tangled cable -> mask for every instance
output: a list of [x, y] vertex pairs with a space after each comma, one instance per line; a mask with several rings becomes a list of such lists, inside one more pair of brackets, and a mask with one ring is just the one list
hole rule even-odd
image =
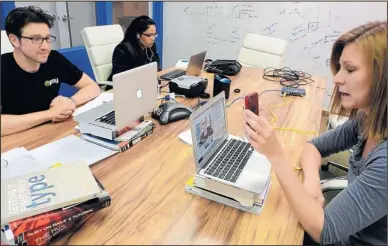
[[311, 75], [302, 71], [292, 70], [288, 67], [283, 68], [279, 69], [269, 67], [264, 70], [263, 77], [264, 79], [272, 81], [280, 82], [281, 85], [287, 87], [297, 88], [302, 85], [306, 85], [311, 83], [315, 81], [311, 77]]

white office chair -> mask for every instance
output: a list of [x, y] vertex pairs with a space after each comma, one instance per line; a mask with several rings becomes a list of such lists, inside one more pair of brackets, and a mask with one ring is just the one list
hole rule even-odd
[[[340, 177], [335, 177], [321, 180], [321, 188], [323, 193], [330, 191], [340, 191], [344, 189], [348, 186], [348, 181], [347, 176], [338, 176]], [[348, 167], [339, 164], [334, 162], [329, 161], [327, 164], [323, 164], [320, 168], [324, 171], [328, 171], [330, 166], [332, 166], [342, 170], [346, 172], [348, 172]]]
[[14, 49], [11, 43], [10, 42], [5, 30], [2, 30], [1, 33], [1, 54], [12, 52], [13, 52]]
[[[347, 177], [343, 176], [339, 177], [336, 177], [328, 179], [321, 180], [321, 188], [323, 193], [327, 191], [340, 190], [341, 190], [347, 187], [348, 183]], [[345, 123], [349, 118], [344, 116], [340, 118], [339, 115], [335, 114], [329, 114], [328, 124], [327, 129], [327, 131], [335, 128]], [[321, 168], [322, 171], [328, 171], [330, 166], [337, 168], [346, 172], [348, 172], [349, 168], [338, 163], [332, 161], [328, 161], [327, 163], [322, 165]], [[352, 153], [352, 149], [348, 149], [350, 150], [348, 151]]]
[[283, 56], [287, 45], [287, 41], [281, 39], [250, 33], [248, 33], [245, 37], [242, 47], [238, 56], [238, 62], [240, 62], [242, 66], [251, 67], [268, 68], [266, 67], [281, 68], [283, 65]]
[[113, 82], [107, 80], [112, 70], [112, 58], [113, 52], [116, 46], [122, 41], [124, 37], [124, 33], [122, 27], [118, 23], [113, 25], [108, 25], [88, 27], [84, 28], [81, 33], [91, 65], [96, 81], [100, 85], [108, 85], [113, 86]]
[[345, 123], [349, 118], [344, 116], [343, 115], [340, 119], [338, 114], [329, 114], [329, 116], [327, 130], [334, 129], [339, 126]]

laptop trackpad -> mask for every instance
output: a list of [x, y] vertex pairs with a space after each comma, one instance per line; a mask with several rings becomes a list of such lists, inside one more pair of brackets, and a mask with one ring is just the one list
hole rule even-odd
[[255, 151], [254, 151], [251, 156], [236, 183], [238, 187], [257, 193], [263, 193], [267, 180], [269, 177], [271, 168], [271, 164], [268, 159], [264, 156]]

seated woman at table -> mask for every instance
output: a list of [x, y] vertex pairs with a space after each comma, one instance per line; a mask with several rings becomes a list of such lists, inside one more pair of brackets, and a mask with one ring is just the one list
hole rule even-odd
[[112, 60], [112, 71], [107, 81], [112, 81], [112, 75], [125, 71], [153, 62], [157, 62], [158, 66], [158, 71], [160, 71], [160, 60], [156, 50], [155, 40], [158, 35], [156, 31], [156, 26], [154, 21], [149, 16], [139, 16], [133, 20], [127, 29], [123, 40], [117, 45], [113, 53]]
[[[387, 68], [387, 21], [384, 22], [372, 22], [358, 27], [340, 36], [333, 46], [330, 63], [335, 85], [331, 110], [334, 113], [342, 115], [349, 111], [351, 116], [348, 121], [336, 128], [327, 132], [305, 144], [301, 157], [301, 164], [304, 174], [303, 185], [298, 179], [287, 158], [274, 130], [265, 118], [255, 115], [249, 111], [245, 110], [245, 120], [252, 128], [245, 126], [247, 137], [254, 148], [269, 159], [279, 182], [288, 201], [299, 221], [311, 239], [322, 244], [349, 245], [387, 245]], [[353, 152], [349, 161], [348, 186], [324, 207], [319, 175], [322, 157], [345, 150], [353, 147]]]

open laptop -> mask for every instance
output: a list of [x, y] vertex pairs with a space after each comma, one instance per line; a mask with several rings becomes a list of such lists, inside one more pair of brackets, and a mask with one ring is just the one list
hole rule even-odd
[[254, 150], [249, 142], [241, 140], [237, 137], [228, 134], [225, 110], [225, 94], [222, 92], [215, 97], [211, 99], [202, 107], [190, 115], [191, 132], [196, 169], [197, 174], [235, 187], [257, 193], [264, 192], [267, 181], [270, 176], [271, 164], [267, 158]]
[[160, 79], [167, 80], [172, 80], [172, 79], [180, 77], [184, 75], [195, 76], [199, 76], [201, 72], [206, 55], [207, 51], [202, 52], [192, 56], [191, 57], [186, 71], [184, 70], [177, 69], [160, 76]]
[[118, 136], [130, 125], [141, 117], [154, 109], [157, 105], [158, 91], [157, 68], [157, 63], [153, 62], [136, 68], [113, 75], [113, 87], [114, 99], [111, 101], [83, 113], [75, 117], [75, 120], [78, 121], [81, 133], [86, 133], [112, 140]]

